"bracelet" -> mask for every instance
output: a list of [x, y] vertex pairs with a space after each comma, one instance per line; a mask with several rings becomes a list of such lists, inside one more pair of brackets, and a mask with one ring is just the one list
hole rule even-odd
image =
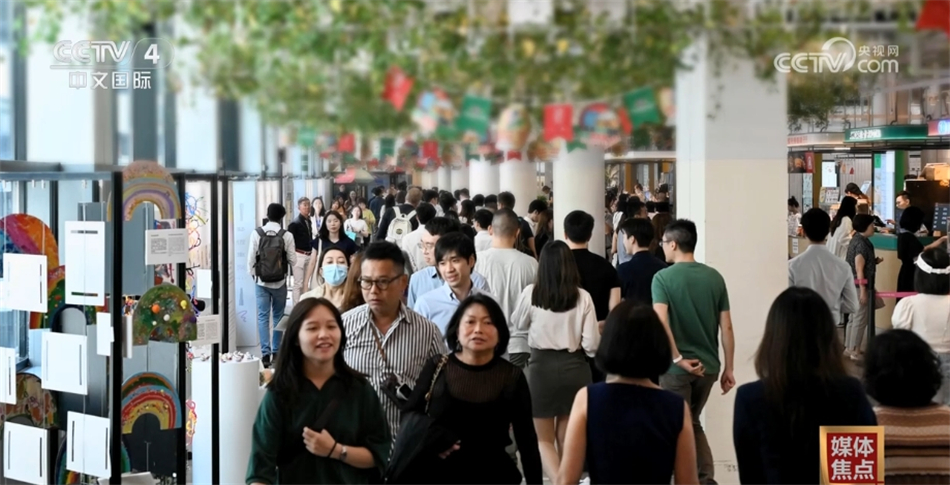
[[336, 441], [335, 441], [330, 451], [327, 456], [327, 458], [331, 458], [334, 451], [338, 444]]
[[683, 360], [683, 356], [681, 355], [675, 358], [674, 358], [672, 362], [674, 365]]

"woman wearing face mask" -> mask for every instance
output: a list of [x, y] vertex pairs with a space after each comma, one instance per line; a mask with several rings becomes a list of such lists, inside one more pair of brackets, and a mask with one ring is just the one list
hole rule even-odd
[[[520, 457], [525, 483], [542, 484], [541, 459], [531, 415], [531, 397], [527, 381], [521, 370], [503, 358], [509, 339], [509, 331], [503, 311], [493, 298], [486, 295], [474, 295], [461, 302], [447, 326], [445, 338], [451, 352], [448, 356], [438, 356], [425, 363], [406, 408], [427, 413], [435, 420], [425, 436], [425, 445], [399, 478], [397, 483], [468, 484], [522, 484], [522, 472], [506, 451], [509, 440], [509, 429], [513, 429]], [[412, 443], [400, 440], [397, 447]]]
[[389, 427], [378, 397], [371, 385], [344, 362], [343, 351], [346, 341], [341, 315], [327, 299], [303, 299], [295, 305], [290, 316], [285, 345], [281, 346], [275, 365], [275, 374], [260, 405], [252, 433], [252, 446], [246, 477], [246, 484], [308, 483], [323, 484], [337, 483], [364, 484], [377, 480], [386, 467], [391, 446]]
[[[343, 228], [344, 224], [343, 218], [336, 212], [331, 211], [326, 214], [323, 225], [320, 230], [318, 239], [313, 241], [312, 246], [317, 254], [323, 254], [326, 249], [333, 248], [339, 248], [345, 255], [347, 260], [357, 252], [358, 248], [355, 242], [346, 235]], [[304, 286], [305, 292], [312, 288], [314, 284], [322, 284], [322, 278], [317, 273], [317, 280], [311, 283], [317, 268], [318, 258], [311, 258], [305, 275]]]
[[344, 284], [347, 278], [349, 266], [349, 261], [346, 255], [340, 248], [330, 247], [320, 255], [320, 268], [317, 274], [324, 283], [316, 285], [309, 291], [301, 296], [301, 299], [308, 298], [325, 298], [335, 305], [338, 310], [344, 311], [346, 297]]

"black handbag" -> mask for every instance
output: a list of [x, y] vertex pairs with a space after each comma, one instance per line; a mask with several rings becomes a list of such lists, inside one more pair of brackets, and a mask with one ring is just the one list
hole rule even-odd
[[426, 404], [424, 412], [412, 411], [403, 412], [400, 429], [395, 442], [392, 455], [385, 474], [385, 483], [391, 484], [408, 483], [403, 481], [407, 476], [407, 472], [411, 470], [423, 451], [431, 441], [430, 431], [433, 427], [434, 420], [429, 414], [429, 405], [436, 382], [444, 366], [448, 360], [448, 355], [444, 355], [438, 363], [428, 390], [425, 396]]

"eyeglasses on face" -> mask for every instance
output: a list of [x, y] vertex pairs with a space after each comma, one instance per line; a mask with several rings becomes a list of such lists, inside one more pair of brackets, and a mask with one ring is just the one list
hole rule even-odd
[[387, 290], [390, 285], [404, 275], [398, 275], [390, 278], [383, 278], [374, 280], [372, 279], [360, 278], [359, 282], [362, 289], [367, 290], [371, 290], [374, 285], [381, 290]]
[[433, 243], [429, 243], [421, 242], [417, 245], [419, 249], [421, 249], [429, 251], [434, 250], [435, 246], [435, 244]]

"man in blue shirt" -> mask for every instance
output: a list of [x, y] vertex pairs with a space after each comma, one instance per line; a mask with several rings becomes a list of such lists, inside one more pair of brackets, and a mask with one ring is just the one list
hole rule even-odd
[[459, 305], [465, 298], [477, 294], [487, 293], [476, 287], [471, 279], [476, 259], [476, 253], [473, 241], [461, 232], [454, 232], [439, 238], [434, 251], [437, 264], [437, 271], [444, 283], [439, 287], [423, 295], [416, 300], [413, 310], [436, 324], [444, 334], [448, 324]]
[[[436, 269], [435, 247], [440, 238], [448, 234], [461, 232], [459, 222], [456, 220], [444, 217], [436, 217], [426, 223], [420, 244], [427, 267], [421, 269], [417, 269], [410, 279], [407, 303], [408, 307], [414, 307], [416, 300], [423, 295], [440, 287], [444, 283]], [[474, 286], [487, 293], [491, 293], [486, 279], [474, 271], [471, 276]]]

